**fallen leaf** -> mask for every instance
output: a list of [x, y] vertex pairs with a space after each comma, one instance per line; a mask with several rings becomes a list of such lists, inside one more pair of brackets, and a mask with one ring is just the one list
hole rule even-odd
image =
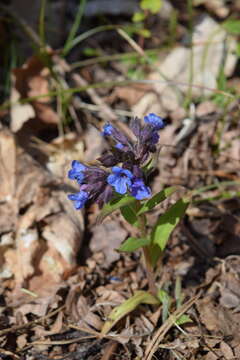
[[21, 99], [21, 95], [14, 87], [14, 76], [12, 76], [12, 83], [13, 89], [12, 87], [10, 99], [12, 105], [11, 106], [10, 112], [11, 120], [11, 127], [10, 125], [11, 130], [15, 133], [21, 129], [24, 123], [25, 123], [30, 119], [35, 117], [35, 113], [34, 109], [32, 105], [28, 103], [24, 104], [19, 103], [20, 99]]
[[121, 225], [114, 221], [107, 221], [102, 224], [95, 226], [92, 229], [93, 235], [91, 239], [90, 246], [91, 251], [96, 252], [102, 251], [104, 253], [106, 262], [106, 266], [109, 266], [113, 262], [119, 259], [120, 255], [116, 250], [120, 245], [122, 241], [126, 238], [127, 232]]
[[[217, 80], [222, 63], [222, 59], [227, 50], [228, 55], [224, 67], [224, 73], [226, 77], [230, 76], [233, 72], [237, 61], [237, 57], [234, 52], [236, 48], [236, 40], [226, 36], [226, 31], [214, 20], [209, 15], [204, 15], [199, 23], [195, 26], [192, 39], [193, 45], [192, 50], [186, 47], [182, 46], [175, 47], [163, 60], [161, 59], [158, 65], [158, 70], [149, 74], [149, 79], [153, 82], [153, 86], [159, 96], [153, 95], [146, 93], [134, 107], [136, 109], [144, 109], [142, 104], [147, 103], [144, 108], [146, 114], [148, 107], [155, 108], [161, 102], [161, 106], [156, 113], [163, 114], [168, 111], [173, 111], [179, 107], [183, 101], [183, 95], [189, 91], [189, 80], [191, 52], [192, 51], [193, 65], [192, 84], [197, 85], [192, 87], [192, 97], [207, 96], [211, 96], [213, 92], [207, 89], [209, 88], [213, 89], [217, 88]], [[169, 80], [174, 84], [167, 85]], [[161, 75], [164, 74], [164, 80]]]
[[[39, 57], [33, 56], [21, 67], [15, 68], [12, 73], [11, 103], [11, 130], [14, 132], [18, 132], [28, 120], [33, 119], [36, 121], [40, 120], [44, 123], [57, 125], [59, 121], [59, 116], [52, 108], [50, 104], [51, 97], [47, 95], [50, 91], [49, 79], [50, 73], [48, 69]], [[38, 96], [39, 98], [30, 100], [26, 103], [23, 104], [18, 101], [27, 98], [33, 98]]]
[[126, 103], [130, 106], [134, 106], [143, 96], [146, 92], [150, 92], [151, 90], [151, 86], [144, 84], [137, 84], [139, 85], [134, 85], [130, 87], [116, 87], [111, 95], [111, 99], [107, 99], [112, 101], [113, 102], [117, 100], [115, 99], [120, 99], [126, 101]]
[[14, 138], [12, 134], [6, 129], [2, 129], [0, 132], [0, 202], [12, 200], [15, 192], [16, 174], [16, 147]]
[[215, 331], [215, 332], [219, 331], [219, 327], [218, 310], [212, 303], [210, 298], [206, 297], [206, 298], [198, 300], [197, 302], [197, 306], [200, 316], [201, 320], [209, 331]]
[[220, 344], [220, 348], [224, 357], [226, 360], [230, 360], [234, 359], [234, 354], [231, 348], [226, 342], [222, 341]]
[[196, 111], [196, 116], [200, 117], [204, 117], [211, 114], [216, 112], [217, 110], [217, 105], [211, 101], [203, 101], [197, 106]]

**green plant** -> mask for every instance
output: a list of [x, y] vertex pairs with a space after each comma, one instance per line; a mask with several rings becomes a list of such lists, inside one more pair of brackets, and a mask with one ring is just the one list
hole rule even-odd
[[146, 26], [146, 21], [149, 16], [157, 14], [160, 10], [162, 6], [162, 0], [140, 0], [140, 5], [141, 11], [134, 13], [134, 14], [132, 18], [133, 26], [131, 26], [128, 30], [124, 29], [129, 32], [129, 35], [137, 34], [145, 38], [149, 38], [151, 36], [151, 32]]
[[96, 201], [102, 208], [98, 218], [99, 222], [116, 210], [120, 210], [123, 217], [129, 224], [138, 229], [138, 237], [131, 236], [122, 243], [118, 251], [127, 252], [142, 251], [148, 284], [149, 292], [140, 290], [124, 303], [113, 310], [103, 328], [102, 332], [106, 333], [120, 319], [139, 305], [143, 303], [152, 304], [158, 304], [162, 303], [165, 308], [164, 316], [167, 316], [169, 301], [163, 289], [158, 290], [155, 281], [155, 269], [160, 263], [170, 235], [185, 213], [191, 199], [191, 193], [181, 198], [164, 213], [159, 216], [153, 227], [149, 226], [147, 219], [147, 214], [178, 190], [176, 186], [164, 189], [152, 196], [150, 187], [146, 183], [147, 179], [155, 164], [156, 145], [159, 139], [158, 131], [164, 127], [164, 120], [152, 113], [144, 117], [145, 125], [141, 125], [139, 118], [132, 119], [130, 127], [136, 139], [132, 141], [129, 137], [110, 124], [106, 124], [103, 129], [103, 135], [111, 138], [114, 143], [110, 151], [101, 156], [98, 160], [100, 167], [80, 163], [74, 160], [68, 174], [70, 179], [77, 181], [79, 185], [79, 192], [69, 195], [69, 199], [74, 202], [74, 206], [78, 210]]

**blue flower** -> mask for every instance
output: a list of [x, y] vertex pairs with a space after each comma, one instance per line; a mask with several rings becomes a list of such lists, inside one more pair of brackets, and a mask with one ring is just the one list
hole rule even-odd
[[119, 143], [116, 144], [115, 147], [116, 148], [120, 150], [124, 149], [124, 145], [123, 144], [119, 142]]
[[112, 133], [113, 129], [114, 129], [112, 125], [108, 123], [109, 124], [106, 124], [104, 125], [102, 135], [105, 136], [110, 136]]
[[87, 192], [83, 191], [80, 191], [80, 192], [73, 194], [68, 195], [68, 198], [74, 202], [74, 207], [78, 210], [84, 207], [84, 206], [87, 201], [89, 196]]
[[108, 184], [112, 185], [117, 193], [124, 194], [127, 192], [127, 188], [131, 186], [131, 179], [133, 178], [133, 174], [129, 170], [116, 166], [115, 165], [112, 169], [112, 174], [110, 174], [107, 178], [107, 180]]
[[162, 129], [165, 125], [163, 119], [155, 114], [153, 113], [151, 113], [144, 117], [145, 124], [146, 123], [150, 125], [155, 129], [153, 130], [158, 130]]
[[81, 184], [84, 178], [84, 170], [86, 170], [86, 166], [76, 160], [75, 159], [72, 163], [72, 168], [68, 173], [68, 177], [72, 180], [77, 180], [78, 183]]
[[151, 192], [150, 188], [145, 185], [143, 181], [143, 179], [139, 178], [135, 178], [132, 182], [131, 189], [130, 187], [131, 193], [131, 195], [137, 199], [137, 200], [141, 200], [147, 198], [151, 196]]

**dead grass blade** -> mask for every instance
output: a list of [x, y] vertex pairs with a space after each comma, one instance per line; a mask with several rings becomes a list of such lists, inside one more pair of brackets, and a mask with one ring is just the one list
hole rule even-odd
[[2, 336], [12, 332], [15, 332], [19, 330], [33, 326], [46, 320], [55, 315], [66, 307], [65, 306], [64, 304], [63, 306], [51, 312], [45, 316], [39, 318], [33, 321], [26, 323], [22, 325], [16, 325], [6, 329], [0, 330], [0, 336]]
[[144, 356], [143, 360], [151, 360], [158, 347], [160, 343], [163, 339], [166, 334], [175, 323], [177, 318], [178, 318], [186, 312], [196, 301], [200, 297], [201, 293], [201, 291], [199, 294], [192, 298], [184, 304], [171, 315], [169, 317], [164, 323], [157, 331], [154, 336], [152, 340], [149, 344], [145, 352], [145, 356]]

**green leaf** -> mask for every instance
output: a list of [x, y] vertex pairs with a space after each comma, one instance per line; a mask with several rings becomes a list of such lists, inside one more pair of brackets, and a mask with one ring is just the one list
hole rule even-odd
[[162, 0], [141, 0], [140, 5], [141, 9], [144, 10], [148, 10], [153, 14], [157, 14], [160, 9], [162, 5]]
[[148, 238], [140, 238], [130, 237], [122, 243], [118, 250], [121, 251], [128, 252], [132, 252], [142, 247], [147, 246], [149, 245], [150, 241], [150, 239]]
[[105, 217], [109, 215], [114, 211], [119, 209], [122, 207], [132, 203], [136, 201], [136, 200], [134, 197], [127, 195], [123, 196], [118, 196], [114, 199], [112, 199], [109, 203], [105, 204], [103, 208], [97, 218], [97, 222], [98, 224], [102, 222]]
[[240, 20], [229, 19], [229, 20], [224, 21], [222, 25], [225, 30], [230, 33], [235, 35], [239, 35], [240, 33]]
[[156, 206], [163, 201], [177, 190], [177, 187], [169, 187], [161, 191], [156, 194], [150, 199], [145, 202], [141, 207], [137, 214], [138, 215], [139, 215], [151, 210], [152, 209]]
[[165, 290], [161, 289], [159, 289], [157, 295], [157, 296], [162, 304], [165, 303], [169, 303], [171, 299], [167, 292]]
[[136, 211], [134, 204], [135, 206], [136, 202], [129, 205], [123, 206], [120, 210], [122, 215], [127, 222], [134, 226], [139, 227], [139, 222], [138, 218], [136, 214], [137, 210]]
[[137, 306], [144, 303], [145, 304], [150, 304], [155, 305], [159, 304], [159, 300], [155, 297], [149, 293], [144, 291], [137, 291], [133, 296], [120, 305], [113, 309], [113, 311], [109, 314], [108, 319], [104, 324], [100, 334], [104, 335], [107, 334], [116, 323], [125, 316], [131, 312], [136, 309]]
[[138, 12], [134, 13], [134, 14], [132, 18], [132, 21], [135, 22], [140, 22], [144, 20], [145, 18], [145, 14], [142, 12]]
[[178, 325], [182, 325], [186, 323], [192, 322], [191, 318], [187, 315], [185, 314], [184, 313], [181, 317], [176, 320], [176, 324]]
[[98, 49], [93, 48], [89, 47], [85, 47], [83, 50], [83, 54], [86, 56], [90, 56], [88, 57], [95, 56], [99, 56], [101, 55]]
[[142, 28], [144, 29], [140, 29], [138, 32], [138, 34], [144, 37], [145, 38], [150, 38], [151, 37], [151, 33], [148, 29]]
[[189, 204], [189, 200], [188, 198], [183, 199], [185, 198], [179, 200], [172, 206], [162, 215], [159, 218], [156, 223], [151, 235], [152, 237], [152, 241], [153, 243], [158, 245], [162, 251], [165, 249], [168, 240], [171, 233], [179, 222], [180, 220], [183, 216]]
[[150, 257], [151, 261], [151, 264], [154, 268], [156, 265], [158, 260], [162, 254], [162, 250], [160, 248], [157, 244], [151, 244], [149, 248]]
[[157, 296], [162, 304], [163, 305], [162, 314], [162, 320], [164, 323], [167, 319], [169, 315], [169, 310], [171, 302], [171, 298], [165, 290], [161, 289], [158, 292]]

